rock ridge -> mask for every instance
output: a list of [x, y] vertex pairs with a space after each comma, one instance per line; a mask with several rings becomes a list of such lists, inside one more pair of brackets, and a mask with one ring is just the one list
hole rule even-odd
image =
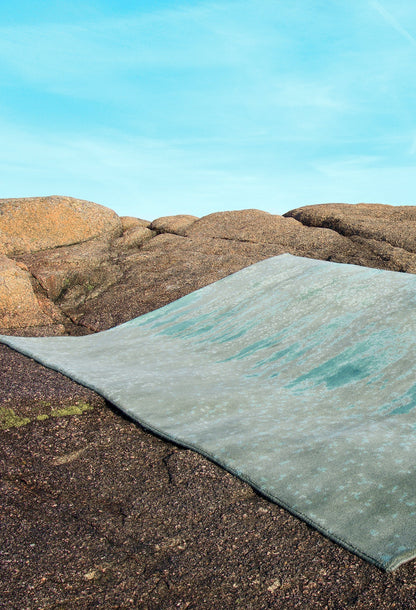
[[[415, 562], [409, 562], [388, 575], [339, 547], [277, 505], [254, 492], [248, 485], [193, 451], [180, 448], [145, 431], [92, 391], [0, 343], [0, 405], [2, 502], [0, 608], [171, 608], [226, 609], [295, 608], [351, 608], [382, 609], [414, 607]], [[81, 238], [40, 250], [30, 248], [30, 234], [18, 233], [25, 226], [9, 224], [28, 247], [5, 254], [4, 233], [0, 233], [0, 333], [25, 335], [82, 334], [98, 331], [155, 308], [252, 263], [283, 252], [402, 271], [414, 269], [413, 226], [397, 207], [398, 220], [387, 206], [365, 208], [361, 205], [347, 207], [305, 206], [280, 217], [256, 210], [217, 213], [198, 219], [181, 215], [148, 221], [132, 217], [110, 218], [109, 230], [98, 231], [92, 225]], [[90, 210], [92, 217], [104, 211], [98, 206]], [[353, 225], [349, 235], [344, 223]]]
[[406, 272], [416, 273], [416, 207], [375, 204], [320, 204], [293, 209], [282, 216], [255, 209], [216, 212], [203, 217], [179, 214], [149, 221], [133, 217], [119, 217], [114, 211], [98, 204], [69, 197], [51, 196], [0, 200], [0, 332], [4, 334], [83, 334], [106, 329], [164, 305], [242, 268], [269, 257], [287, 252], [295, 255]]
[[384, 263], [389, 263], [393, 270], [416, 273], [415, 259], [412, 255], [416, 253], [416, 206], [393, 206], [389, 205], [360, 203], [358, 204], [322, 204], [311, 206], [307, 206], [289, 211], [284, 216], [296, 219], [305, 226], [312, 227], [326, 227], [348, 238], [360, 247], [367, 248]]

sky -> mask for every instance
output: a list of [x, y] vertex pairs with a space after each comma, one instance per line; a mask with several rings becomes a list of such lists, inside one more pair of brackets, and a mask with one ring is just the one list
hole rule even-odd
[[17, 0], [0, 4], [0, 198], [52, 195], [66, 195], [107, 205], [120, 214], [150, 219], [172, 214], [202, 215], [223, 210], [258, 208], [278, 215], [299, 206], [332, 202], [374, 202], [405, 205], [416, 205], [416, 2], [412, 0], [145, 0], [42, 0]]

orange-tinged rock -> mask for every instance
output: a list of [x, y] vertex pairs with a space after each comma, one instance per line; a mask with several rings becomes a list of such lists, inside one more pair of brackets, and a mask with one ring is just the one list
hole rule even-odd
[[122, 232], [121, 220], [115, 212], [104, 206], [87, 201], [80, 200], [69, 197], [53, 196], [16, 199], [0, 199], [0, 254], [13, 255], [44, 250], [85, 241], [104, 234], [111, 236], [119, 236]]
[[170, 233], [179, 235], [183, 236], [188, 228], [199, 218], [191, 215], [185, 215], [181, 214], [179, 215], [167, 216], [158, 218], [153, 221], [150, 226], [150, 229], [154, 230], [159, 233]]
[[361, 203], [357, 204], [333, 203], [307, 206], [292, 210], [284, 216], [300, 221], [305, 227], [324, 227], [345, 237], [359, 249], [360, 255], [358, 259], [347, 257], [343, 262], [351, 262], [373, 267], [377, 267], [416, 274], [416, 206], [397, 206]]
[[123, 234], [115, 243], [116, 247], [129, 249], [132, 248], [137, 248], [156, 235], [156, 231], [152, 231], [145, 227], [141, 225], [136, 225], [126, 230]]
[[134, 227], [141, 227], [148, 228], [150, 224], [150, 222], [146, 220], [140, 218], [129, 216], [121, 216], [120, 219], [122, 224], [122, 228], [124, 232]]
[[24, 328], [34, 326], [47, 326], [53, 323], [52, 318], [45, 314], [33, 290], [30, 275], [22, 266], [0, 254], [0, 329]]
[[292, 210], [284, 215], [296, 219], [304, 225], [311, 227], [326, 227], [348, 237], [360, 237], [367, 240], [375, 240], [387, 243], [394, 247], [403, 249], [409, 252], [416, 253], [416, 206], [395, 206], [380, 204], [371, 204], [363, 203], [357, 204], [332, 203], [306, 206]]
[[337, 252], [346, 251], [350, 257], [353, 253], [354, 247], [350, 244], [349, 240], [333, 231], [327, 229], [306, 227], [296, 220], [278, 215], [273, 215], [257, 209], [246, 209], [235, 211], [217, 212], [201, 218], [187, 228], [185, 235], [193, 239], [218, 239], [256, 244], [268, 244], [282, 247], [283, 251], [302, 256], [308, 256], [313, 258], [336, 259]]

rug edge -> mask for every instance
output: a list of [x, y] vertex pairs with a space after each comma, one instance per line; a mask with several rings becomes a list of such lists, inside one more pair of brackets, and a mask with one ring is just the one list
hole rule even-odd
[[0, 335], [0, 342], [17, 352], [30, 358], [44, 366], [61, 374], [85, 387], [94, 391], [117, 408], [123, 414], [127, 415], [130, 419], [143, 428], [161, 438], [184, 448], [192, 450], [208, 459], [228, 472], [248, 484], [263, 497], [286, 510], [291, 514], [302, 521], [328, 539], [350, 552], [385, 572], [392, 572], [404, 563], [416, 558], [416, 548], [412, 551], [385, 562], [374, 557], [359, 549], [317, 523], [305, 514], [290, 507], [286, 502], [264, 490], [247, 475], [231, 467], [218, 458], [195, 445], [168, 434], [162, 430], [140, 418], [131, 410], [122, 406], [109, 394], [93, 384], [87, 382], [77, 375], [69, 370], [63, 370], [58, 366], [44, 358], [35, 354], [28, 348], [24, 346], [17, 346], [13, 344], [15, 339], [30, 339], [34, 337], [19, 337], [4, 335]]

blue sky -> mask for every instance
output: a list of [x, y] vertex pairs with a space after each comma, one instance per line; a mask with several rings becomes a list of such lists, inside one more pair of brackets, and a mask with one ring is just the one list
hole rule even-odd
[[253, 207], [280, 214], [297, 206], [327, 202], [371, 202], [416, 205], [416, 2], [410, 0], [240, 0], [78, 1], [17, 1], [0, 3], [0, 198], [60, 194], [96, 201], [120, 213], [151, 219], [167, 214], [188, 213], [200, 216], [215, 211]]

